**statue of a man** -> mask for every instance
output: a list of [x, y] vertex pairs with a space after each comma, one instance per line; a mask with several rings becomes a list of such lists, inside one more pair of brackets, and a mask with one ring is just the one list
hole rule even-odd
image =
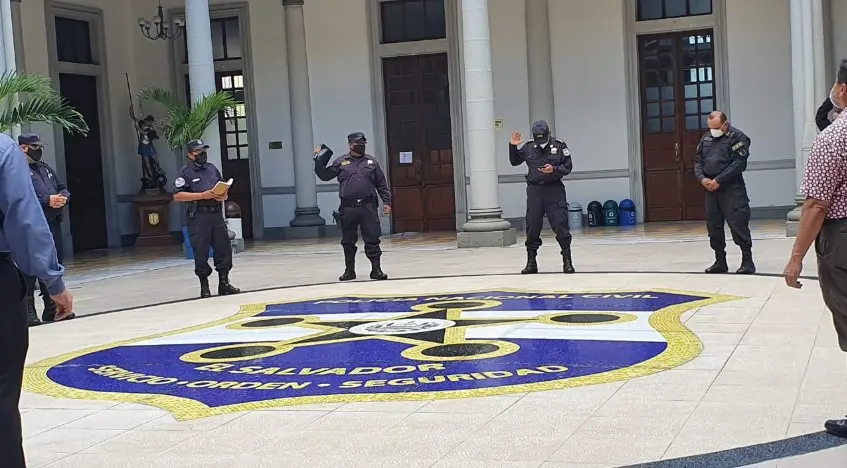
[[167, 179], [166, 175], [159, 165], [157, 158], [157, 152], [153, 142], [159, 138], [158, 133], [155, 128], [155, 121], [152, 115], [149, 115], [143, 119], [137, 119], [132, 112], [138, 140], [138, 153], [141, 158], [142, 166], [142, 191], [147, 190], [162, 190], [167, 184]]

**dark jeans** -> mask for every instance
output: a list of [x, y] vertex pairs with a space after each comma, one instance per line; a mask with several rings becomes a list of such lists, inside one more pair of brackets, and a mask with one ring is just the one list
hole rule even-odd
[[827, 220], [817, 238], [815, 244], [818, 267], [819, 282], [825, 304], [832, 314], [835, 328], [841, 350], [847, 352], [847, 220], [831, 221]]
[[355, 252], [358, 239], [358, 230], [361, 229], [366, 257], [370, 259], [379, 258], [381, 254], [380, 243], [381, 228], [377, 211], [377, 203], [373, 201], [365, 202], [360, 204], [342, 202], [340, 212], [343, 218], [341, 227], [342, 231], [342, 237], [341, 244], [346, 252]]
[[552, 229], [556, 235], [556, 239], [563, 252], [569, 250], [572, 237], [569, 230], [569, 222], [567, 214], [567, 201], [565, 187], [560, 183], [553, 183], [549, 184], [527, 184], [526, 232], [527, 238], [525, 244], [528, 251], [536, 253], [542, 244], [540, 235], [543, 227], [543, 219], [545, 214]]
[[740, 247], [742, 251], [748, 251], [752, 249], [752, 240], [749, 226], [750, 216], [749, 200], [745, 184], [741, 183], [724, 184], [716, 192], [707, 192], [705, 201], [707, 230], [709, 235], [711, 248], [717, 252], [724, 252], [726, 247], [724, 223], [729, 226], [734, 243]]
[[26, 467], [22, 445], [22, 433], [19, 406], [23, 377], [24, 364], [28, 348], [28, 323], [23, 302], [26, 289], [23, 275], [18, 270], [8, 255], [0, 254], [0, 288], [3, 292], [0, 296], [0, 465], [4, 468], [22, 468]]
[[195, 274], [201, 278], [206, 278], [211, 275], [212, 269], [208, 263], [208, 259], [210, 247], [214, 250], [213, 256], [215, 269], [219, 274], [227, 275], [232, 268], [232, 250], [227, 227], [222, 212], [218, 210], [211, 212], [197, 212], [188, 222], [189, 239], [194, 254]]
[[[61, 221], [54, 219], [48, 219], [48, 225], [50, 229], [55, 247], [59, 264], [63, 264], [63, 239], [61, 227]], [[26, 279], [27, 295], [30, 296], [34, 296], [35, 287], [37, 283], [42, 296], [44, 299], [45, 307], [55, 307], [55, 306], [46, 291], [46, 287], [43, 281], [29, 275]]]

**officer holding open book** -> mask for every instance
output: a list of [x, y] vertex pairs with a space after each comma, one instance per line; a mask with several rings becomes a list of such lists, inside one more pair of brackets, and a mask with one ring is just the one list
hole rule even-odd
[[174, 182], [174, 200], [186, 203], [187, 207], [189, 240], [194, 253], [195, 273], [199, 279], [201, 287], [200, 298], [211, 297], [208, 279], [213, 270], [208, 263], [209, 248], [213, 248], [214, 264], [219, 276], [218, 295], [239, 294], [241, 291], [229, 283], [229, 273], [232, 267], [232, 251], [227, 227], [223, 216], [222, 207], [223, 203], [228, 197], [228, 190], [233, 180], [224, 181], [218, 168], [208, 162], [206, 150], [210, 147], [201, 140], [192, 140], [187, 145], [187, 155], [189, 162], [180, 169]]

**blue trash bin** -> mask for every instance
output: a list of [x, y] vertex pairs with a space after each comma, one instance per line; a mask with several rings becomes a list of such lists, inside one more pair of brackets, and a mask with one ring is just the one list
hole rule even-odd
[[633, 201], [629, 199], [625, 199], [620, 202], [619, 206], [620, 226], [632, 226], [636, 224], [636, 211], [635, 206]]
[[[190, 239], [187, 226], [183, 226], [182, 231], [184, 242], [184, 248], [186, 256], [186, 259], [193, 260], [194, 256], [193, 249], [190, 243]], [[210, 247], [209, 254], [207, 258], [213, 257], [213, 248]]]

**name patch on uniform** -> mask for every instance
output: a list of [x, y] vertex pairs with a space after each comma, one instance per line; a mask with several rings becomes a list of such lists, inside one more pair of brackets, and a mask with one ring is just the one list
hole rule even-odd
[[28, 366], [24, 379], [25, 390], [64, 398], [105, 399], [159, 406], [182, 420], [232, 412], [298, 404], [367, 401], [428, 400], [569, 388], [635, 378], [676, 367], [696, 357], [703, 350], [698, 339], [679, 319], [686, 310], [741, 298], [706, 293], [665, 290], [625, 291], [506, 291], [497, 290], [386, 296], [349, 295], [244, 306], [237, 315], [208, 324], [74, 352]]
[[176, 188], [180, 188], [184, 186], [186, 183], [185, 179], [181, 177], [179, 177], [175, 179], [174, 184]]
[[200, 178], [196, 178], [191, 181], [193, 182], [200, 182]]
[[557, 154], [558, 150], [556, 147], [552, 147], [551, 150], [551, 154]]
[[349, 160], [345, 160], [341, 162], [340, 165], [343, 166], [349, 165], [351, 162]]

